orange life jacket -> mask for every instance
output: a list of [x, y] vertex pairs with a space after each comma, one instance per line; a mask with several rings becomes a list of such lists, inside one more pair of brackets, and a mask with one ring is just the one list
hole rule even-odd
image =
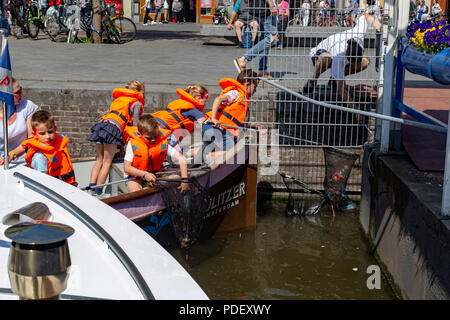
[[[247, 112], [248, 108], [248, 95], [245, 88], [242, 84], [235, 80], [230, 78], [224, 78], [219, 81], [219, 84], [223, 90], [220, 95], [226, 94], [228, 92], [232, 90], [237, 90], [240, 94], [239, 98], [233, 103], [227, 106], [222, 105], [220, 106], [216, 115], [216, 119], [220, 121], [222, 124], [243, 127]], [[231, 133], [237, 137], [239, 133], [238, 129], [223, 127]], [[206, 117], [212, 118], [212, 111], [206, 113]]]
[[115, 122], [122, 130], [123, 133], [126, 124], [132, 125], [133, 119], [131, 107], [135, 102], [139, 101], [141, 104], [141, 109], [140, 114], [142, 114], [144, 110], [144, 97], [140, 92], [123, 88], [117, 88], [113, 90], [112, 95], [114, 99], [110, 106], [109, 112], [101, 118], [107, 120]]
[[73, 185], [77, 185], [71, 159], [67, 147], [69, 141], [68, 138], [56, 133], [54, 139], [51, 144], [46, 144], [41, 142], [36, 138], [31, 138], [22, 142], [22, 146], [28, 147], [25, 159], [29, 167], [31, 167], [33, 156], [40, 151], [47, 159], [48, 174], [54, 177]]
[[150, 144], [141, 137], [136, 127], [127, 126], [125, 130], [131, 144], [133, 152], [133, 157], [132, 166], [137, 169], [153, 173], [163, 171], [163, 163], [166, 157], [168, 148], [168, 137], [171, 133], [170, 130], [159, 128], [159, 136], [154, 144]]
[[187, 132], [185, 135], [184, 133], [180, 136], [176, 135], [178, 140], [181, 141], [186, 134], [193, 132], [195, 126], [195, 122], [188, 118], [184, 118], [181, 113], [182, 112], [190, 109], [197, 108], [201, 111], [203, 111], [203, 106], [191, 95], [185, 91], [181, 89], [177, 89], [177, 93], [181, 98], [176, 100], [168, 104], [167, 108], [164, 110], [160, 110], [152, 114], [157, 120], [160, 124], [162, 128], [169, 130], [172, 132], [180, 128], [186, 130]]

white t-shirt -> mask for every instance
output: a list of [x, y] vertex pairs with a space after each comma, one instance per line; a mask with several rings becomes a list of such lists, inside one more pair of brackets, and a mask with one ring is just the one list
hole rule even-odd
[[[26, 122], [27, 118], [31, 116], [38, 108], [33, 102], [25, 99], [22, 99], [21, 103], [16, 106], [16, 113], [9, 119], [15, 121], [11, 124], [8, 124], [8, 151], [14, 150], [16, 148], [25, 140], [28, 138], [28, 131]], [[0, 121], [0, 157], [4, 157], [4, 150], [3, 127], [3, 121]], [[25, 164], [25, 154], [11, 161], [11, 165]]]
[[306, 10], [304, 12], [305, 15], [309, 15], [310, 13], [310, 4], [308, 2], [304, 2], [302, 5], [302, 9]]
[[344, 32], [335, 34], [323, 40], [315, 47], [311, 49], [310, 54], [311, 57], [315, 56], [316, 52], [320, 49], [327, 51], [332, 55], [333, 59], [331, 70], [331, 78], [340, 80], [344, 79], [345, 71], [345, 67], [348, 63], [347, 59], [345, 55], [347, 47], [347, 40], [353, 39], [364, 49], [364, 39], [368, 25], [365, 16], [360, 16], [355, 27]]
[[151, 9], [151, 0], [146, 0], [144, 6], [144, 8], [149, 9]]

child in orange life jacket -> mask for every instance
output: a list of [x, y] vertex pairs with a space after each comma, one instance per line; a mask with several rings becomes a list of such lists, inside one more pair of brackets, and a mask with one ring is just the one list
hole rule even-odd
[[[223, 90], [219, 96], [214, 100], [212, 110], [205, 115], [208, 117], [208, 122], [203, 124], [202, 128], [203, 140], [206, 146], [215, 141], [216, 135], [222, 135], [223, 139], [223, 149], [228, 150], [234, 146], [239, 135], [239, 129], [227, 127], [220, 127], [222, 124], [237, 127], [245, 127], [244, 123], [248, 109], [248, 101], [256, 90], [258, 82], [258, 75], [250, 69], [245, 69], [239, 73], [236, 80], [226, 78], [220, 79], [219, 84]], [[216, 146], [221, 149], [221, 144]]]
[[75, 186], [77, 186], [73, 167], [69, 153], [67, 149], [68, 139], [60, 134], [56, 133], [56, 128], [53, 116], [48, 111], [40, 110], [34, 113], [31, 118], [31, 122], [33, 137], [22, 142], [22, 144], [8, 154], [11, 160], [16, 157], [26, 153], [25, 159], [28, 166], [39, 171], [50, 175]]
[[100, 195], [103, 188], [95, 188], [96, 185], [104, 184], [108, 176], [111, 165], [115, 154], [125, 141], [123, 138], [123, 133], [127, 125], [131, 125], [136, 126], [139, 116], [143, 113], [144, 105], [145, 85], [141, 82], [136, 80], [132, 80], [123, 88], [117, 88], [113, 90], [112, 95], [114, 99], [110, 106], [109, 112], [100, 119], [100, 121], [91, 128], [92, 133], [88, 138], [88, 140], [96, 143], [96, 160], [91, 171], [89, 187], [93, 190], [94, 195]]
[[[130, 192], [141, 190], [143, 182], [156, 182], [156, 178], [155, 173], [164, 170], [163, 163], [167, 155], [171, 156], [179, 162], [181, 177], [186, 179], [188, 176], [187, 165], [184, 157], [176, 148], [178, 141], [171, 133], [170, 130], [160, 128], [158, 121], [150, 114], [140, 116], [137, 127], [127, 127], [125, 133], [128, 140], [124, 161], [124, 173], [137, 178], [137, 180], [128, 181], [128, 187]], [[179, 188], [183, 193], [189, 189], [188, 182], [182, 182]]]
[[162, 128], [169, 130], [174, 134], [176, 138], [180, 141], [187, 135], [193, 132], [195, 126], [195, 122], [201, 124], [207, 119], [203, 113], [203, 109], [206, 102], [209, 97], [208, 90], [204, 87], [200, 85], [190, 85], [185, 90], [177, 89], [177, 93], [180, 97], [180, 99], [175, 100], [168, 104], [167, 108], [163, 110], [160, 110], [152, 114], [159, 123]]

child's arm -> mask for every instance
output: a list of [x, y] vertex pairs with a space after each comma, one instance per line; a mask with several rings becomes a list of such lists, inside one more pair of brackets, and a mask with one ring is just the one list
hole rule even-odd
[[212, 108], [211, 121], [215, 124], [213, 125], [218, 126], [220, 123], [220, 121], [216, 119], [218, 110], [220, 106], [224, 103], [228, 101], [228, 96], [224, 95], [223, 95], [216, 97], [214, 100]]
[[156, 177], [153, 173], [137, 169], [138, 168], [133, 167], [131, 162], [129, 161], [124, 160], [124, 170], [125, 174], [139, 178], [141, 178], [149, 182], [156, 182]]
[[[174, 153], [173, 157], [177, 160], [178, 160], [180, 169], [181, 177], [182, 178], [188, 178], [188, 171], [186, 162], [185, 157], [178, 151]], [[182, 182], [180, 185], [179, 190], [180, 188], [181, 192], [185, 192], [189, 190], [189, 183], [187, 182]]]
[[[18, 147], [8, 153], [8, 163], [10, 163], [15, 159], [25, 153], [26, 149], [21, 145], [18, 146]], [[1, 157], [0, 160], [0, 165], [3, 165], [4, 163], [4, 157]]]

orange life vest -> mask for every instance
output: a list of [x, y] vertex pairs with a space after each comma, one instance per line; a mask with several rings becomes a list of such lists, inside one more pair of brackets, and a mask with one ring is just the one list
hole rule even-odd
[[[243, 127], [247, 112], [248, 108], [248, 95], [244, 86], [236, 80], [228, 78], [224, 78], [219, 81], [219, 84], [223, 90], [220, 95], [222, 95], [232, 90], [237, 90], [240, 94], [239, 98], [233, 103], [227, 106], [222, 105], [220, 106], [216, 115], [216, 119], [220, 121], [222, 124]], [[223, 127], [231, 133], [237, 137], [239, 133], [238, 129]], [[206, 117], [212, 118], [212, 111], [206, 113]]]
[[186, 134], [193, 132], [195, 126], [195, 122], [188, 118], [184, 118], [181, 113], [182, 112], [190, 109], [197, 108], [201, 111], [203, 111], [203, 106], [191, 95], [185, 91], [181, 89], [177, 89], [177, 93], [181, 98], [176, 100], [168, 104], [167, 108], [164, 110], [160, 110], [152, 114], [157, 120], [160, 124], [162, 128], [169, 130], [172, 132], [180, 128], [185, 130], [188, 132], [185, 134], [183, 133], [182, 135], [176, 134], [177, 139], [181, 141]]
[[22, 142], [22, 146], [28, 147], [25, 159], [29, 167], [31, 167], [33, 157], [37, 152], [41, 152], [47, 159], [48, 174], [54, 177], [73, 185], [77, 185], [71, 159], [67, 147], [69, 141], [68, 138], [56, 133], [54, 139], [51, 144], [46, 144], [41, 142], [35, 138], [28, 139]]
[[140, 114], [142, 114], [144, 110], [144, 97], [140, 92], [123, 88], [117, 88], [113, 90], [112, 95], [114, 99], [110, 106], [109, 112], [101, 118], [107, 120], [115, 122], [122, 130], [122, 133], [127, 124], [132, 125], [133, 119], [131, 107], [135, 102], [139, 101], [141, 104], [141, 109]]
[[133, 152], [133, 157], [132, 166], [140, 170], [147, 171], [153, 173], [163, 171], [163, 163], [166, 157], [168, 148], [168, 137], [171, 133], [170, 130], [159, 128], [159, 136], [154, 144], [150, 144], [141, 137], [136, 127], [127, 126], [125, 130], [131, 144]]

